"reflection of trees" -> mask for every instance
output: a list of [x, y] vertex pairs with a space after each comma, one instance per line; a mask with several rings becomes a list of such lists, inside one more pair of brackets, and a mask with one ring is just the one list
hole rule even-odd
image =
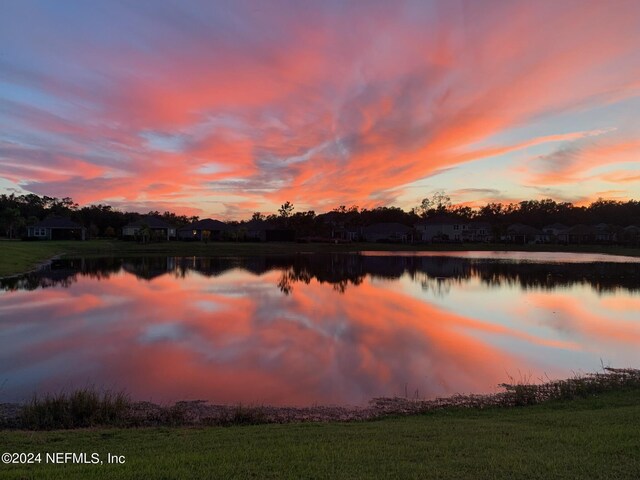
[[279, 281], [278, 282], [278, 286], [281, 292], [285, 294], [285, 295], [289, 295], [293, 290], [293, 283], [289, 272], [283, 272]]
[[552, 289], [577, 285], [587, 285], [601, 293], [619, 288], [631, 291], [640, 291], [640, 268], [634, 263], [530, 263], [443, 256], [374, 256], [355, 254], [299, 254], [289, 255], [238, 257], [155, 257], [64, 259], [55, 261], [42, 270], [31, 274], [0, 280], [0, 288], [7, 290], [30, 290], [55, 286], [68, 286], [76, 282], [79, 276], [101, 279], [123, 270], [143, 279], [150, 280], [168, 273], [183, 277], [193, 272], [209, 277], [219, 276], [233, 269], [240, 269], [259, 275], [272, 271], [282, 272], [277, 285], [284, 294], [292, 294], [295, 282], [309, 284], [312, 280], [332, 285], [336, 291], [344, 293], [350, 285], [360, 285], [365, 277], [394, 279], [407, 275], [435, 295], [446, 295], [454, 284], [476, 279], [491, 287], [513, 286], [525, 289]]
[[[453, 280], [445, 278], [439, 277], [430, 277], [426, 274], [421, 274], [419, 281], [423, 290], [428, 292], [432, 294], [433, 296], [442, 298], [450, 293], [452, 282], [455, 281], [460, 284], [462, 282], [459, 280]], [[417, 275], [414, 280], [418, 278]]]
[[103, 258], [101, 259], [66, 259], [54, 260], [40, 269], [24, 275], [0, 279], [0, 289], [9, 291], [22, 290], [33, 290], [58, 286], [66, 288], [77, 282], [80, 276], [101, 280], [107, 279], [122, 268], [121, 260], [113, 258]]

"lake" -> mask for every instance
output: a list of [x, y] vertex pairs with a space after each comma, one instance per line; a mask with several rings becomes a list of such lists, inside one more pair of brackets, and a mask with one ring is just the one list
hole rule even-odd
[[555, 378], [599, 370], [603, 364], [615, 367], [639, 367], [640, 363], [640, 259], [599, 255], [502, 252], [402, 253], [363, 252], [359, 254], [306, 254], [271, 256], [199, 258], [155, 257], [56, 260], [39, 272], [0, 281], [0, 402], [24, 401], [36, 393], [66, 391], [85, 386], [127, 391], [134, 399], [161, 402], [199, 399], [228, 404], [314, 405], [319, 404], [362, 405], [375, 396], [401, 396], [428, 398], [456, 393], [494, 393], [501, 382]]

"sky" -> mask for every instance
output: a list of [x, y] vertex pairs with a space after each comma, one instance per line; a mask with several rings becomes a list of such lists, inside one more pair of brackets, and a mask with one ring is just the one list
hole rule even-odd
[[242, 220], [256, 211], [273, 214], [287, 200], [299, 211], [326, 212], [340, 205], [413, 207], [436, 191], [446, 191], [454, 203], [472, 205], [546, 198], [585, 204], [600, 197], [615, 200], [640, 199], [640, 4], [637, 0], [519, 1], [447, 0], [389, 1], [144, 1], [0, 0], [0, 193], [25, 193], [72, 198], [81, 205], [103, 203], [134, 211], [169, 210], [184, 214]]

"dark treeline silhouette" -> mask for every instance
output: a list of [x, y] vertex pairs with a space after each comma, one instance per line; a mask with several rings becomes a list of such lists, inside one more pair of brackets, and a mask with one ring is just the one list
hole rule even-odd
[[[32, 194], [18, 196], [2, 194], [0, 198], [0, 233], [10, 238], [17, 238], [25, 235], [27, 226], [32, 225], [50, 216], [59, 216], [68, 217], [87, 228], [90, 236], [115, 237], [119, 235], [123, 226], [140, 218], [141, 214], [133, 212], [124, 212], [114, 209], [110, 206], [101, 204], [81, 207], [70, 198], [66, 197], [62, 199]], [[176, 226], [182, 226], [192, 221], [198, 217], [189, 217], [168, 212], [151, 211], [146, 214], [161, 217]]]
[[608, 262], [566, 263], [519, 262], [503, 260], [470, 258], [450, 256], [387, 256], [354, 254], [319, 254], [234, 257], [153, 257], [65, 259], [55, 260], [39, 271], [0, 280], [0, 290], [32, 290], [57, 286], [68, 287], [83, 277], [106, 279], [119, 272], [124, 271], [148, 281], [167, 274], [181, 278], [193, 272], [208, 277], [216, 277], [235, 269], [241, 269], [258, 276], [274, 271], [281, 273], [277, 286], [285, 294], [292, 294], [297, 283], [309, 284], [312, 280], [329, 285], [343, 293], [349, 285], [358, 286], [366, 277], [394, 279], [407, 275], [427, 289], [445, 286], [477, 279], [489, 286], [513, 285], [525, 289], [539, 289], [548, 290], [576, 285], [587, 285], [600, 293], [619, 289], [640, 292], [640, 270], [637, 263], [612, 263]]
[[[331, 237], [335, 227], [361, 227], [378, 223], [395, 223], [411, 227], [421, 220], [445, 215], [465, 221], [482, 221], [490, 223], [499, 230], [507, 225], [520, 223], [539, 228], [549, 224], [558, 223], [568, 225], [605, 223], [623, 226], [630, 225], [640, 225], [640, 200], [621, 201], [599, 199], [586, 206], [577, 206], [567, 202], [557, 202], [551, 199], [522, 201], [518, 203], [490, 203], [478, 208], [452, 205], [450, 199], [441, 191], [429, 198], [425, 198], [419, 206], [408, 212], [398, 207], [381, 207], [370, 209], [361, 209], [356, 206], [340, 206], [327, 213], [317, 214], [313, 211], [295, 212], [295, 207], [289, 201], [282, 205], [277, 213], [267, 215], [257, 212], [249, 219], [226, 222], [232, 226], [242, 226], [252, 221], [266, 221], [276, 227], [295, 230], [297, 237]], [[31, 194], [18, 196], [2, 194], [0, 198], [0, 234], [12, 238], [25, 236], [27, 227], [52, 215], [68, 217], [87, 228], [89, 237], [115, 237], [120, 235], [124, 226], [142, 217], [139, 213], [118, 211], [110, 206], [101, 204], [81, 207], [68, 197], [61, 199]], [[178, 228], [198, 220], [195, 216], [191, 217], [168, 212], [151, 211], [145, 214], [160, 217]]]

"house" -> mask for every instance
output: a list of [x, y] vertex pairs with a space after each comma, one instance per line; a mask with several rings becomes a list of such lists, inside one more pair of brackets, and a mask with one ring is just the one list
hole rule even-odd
[[237, 239], [247, 241], [260, 241], [264, 242], [281, 241], [295, 241], [296, 235], [294, 229], [277, 228], [269, 222], [262, 220], [251, 220], [241, 224], [235, 229], [235, 234]]
[[550, 242], [558, 242], [558, 238], [559, 234], [563, 232], [569, 228], [569, 227], [563, 224], [559, 223], [553, 223], [543, 227], [542, 230], [548, 237]]
[[594, 226], [595, 230], [595, 242], [602, 244], [610, 244], [616, 242], [618, 237], [617, 232], [619, 228], [605, 223], [601, 223]]
[[232, 228], [225, 223], [214, 219], [201, 219], [177, 230], [177, 236], [179, 240], [187, 240], [210, 241], [208, 240], [218, 241], [223, 239], [225, 233], [230, 231]]
[[417, 230], [420, 240], [424, 242], [435, 242], [462, 241], [469, 227], [468, 223], [456, 217], [445, 215], [440, 215], [427, 219], [415, 225], [415, 229]]
[[467, 225], [467, 228], [462, 230], [462, 240], [466, 242], [477, 242], [486, 243], [490, 242], [493, 238], [492, 230], [492, 226], [487, 222], [472, 222]]
[[522, 224], [512, 224], [507, 228], [506, 239], [508, 242], [518, 244], [543, 243], [548, 240], [549, 237], [543, 231], [531, 226]]
[[563, 243], [573, 244], [595, 243], [597, 231], [596, 227], [580, 224], [571, 227], [562, 232], [558, 236], [558, 240]]
[[122, 235], [124, 239], [142, 238], [146, 235], [150, 235], [153, 239], [164, 239], [168, 240], [176, 238], [176, 228], [161, 218], [156, 216], [144, 216], [139, 219], [126, 225], [123, 229]]
[[625, 244], [629, 244], [636, 245], [640, 244], [640, 226], [633, 225], [629, 225], [622, 230], [621, 237]]
[[51, 216], [27, 228], [27, 237], [31, 239], [54, 240], [85, 240], [86, 236], [86, 228], [66, 217], [56, 216]]
[[364, 227], [362, 230], [362, 236], [366, 242], [382, 242], [405, 243], [413, 241], [413, 229], [405, 225], [398, 223], [377, 223]]

